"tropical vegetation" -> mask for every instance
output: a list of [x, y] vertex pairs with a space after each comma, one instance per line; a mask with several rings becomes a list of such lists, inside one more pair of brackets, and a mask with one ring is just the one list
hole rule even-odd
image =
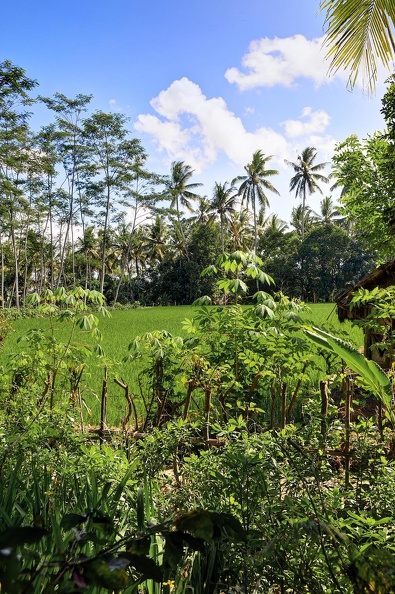
[[[324, 176], [314, 146], [303, 150], [294, 164], [290, 187], [303, 202], [293, 210], [291, 227], [268, 209], [267, 191], [278, 194], [271, 180], [278, 172], [267, 167], [271, 158], [258, 149], [235, 181], [216, 182], [210, 198], [199, 194], [194, 170], [185, 161], [174, 161], [167, 176], [148, 171], [146, 153], [140, 141], [130, 137], [125, 115], [89, 111], [90, 96], [33, 98], [36, 82], [8, 60], [0, 64], [0, 254], [1, 260], [0, 367], [0, 590], [12, 594], [47, 592], [124, 592], [144, 594], [296, 593], [330, 594], [387, 593], [395, 591], [394, 426], [393, 287], [356, 292], [351, 305], [369, 312], [359, 325], [382, 335], [377, 347], [388, 353], [389, 369], [384, 371], [361, 353], [361, 327], [353, 343], [349, 326], [333, 329], [327, 321], [318, 323], [304, 301], [332, 301], [342, 288], [360, 278], [378, 260], [393, 257], [393, 162], [395, 87], [392, 80], [382, 102], [387, 131], [363, 141], [353, 136], [336, 147], [332, 172]], [[110, 313], [138, 313], [146, 305], [152, 326], [130, 334], [120, 351], [111, 350], [118, 338]], [[37, 133], [30, 129], [28, 107], [41, 100], [55, 116], [54, 121]], [[182, 322], [170, 329], [154, 321], [165, 312], [164, 304], [193, 304]], [[341, 191], [339, 206], [328, 195], [308, 206], [306, 198], [330, 178]], [[122, 395], [116, 415], [114, 391]], [[122, 317], [126, 332], [134, 318]]]
[[391, 70], [395, 51], [395, 43], [393, 34], [395, 19], [395, 8], [391, 0], [364, 0], [357, 2], [350, 0], [322, 0], [320, 6], [326, 17], [326, 31], [325, 44], [327, 48], [328, 56], [331, 60], [330, 71], [335, 72], [341, 69], [349, 71], [349, 84], [352, 89], [361, 75], [363, 85], [371, 92], [375, 89], [377, 78], [378, 61]]
[[[0, 173], [1, 211], [0, 244], [1, 270], [0, 293], [2, 308], [26, 306], [28, 295], [34, 292], [81, 286], [104, 294], [108, 304], [138, 302], [148, 305], [191, 303], [204, 292], [215, 298], [214, 279], [201, 278], [200, 274], [219, 254], [237, 250], [252, 250], [264, 259], [264, 267], [274, 276], [277, 286], [291, 295], [309, 301], [329, 300], [348, 282], [354, 282], [372, 266], [376, 247], [362, 240], [360, 233], [350, 233], [350, 215], [335, 216], [337, 208], [330, 196], [324, 197], [321, 206], [327, 214], [317, 217], [318, 204], [307, 205], [307, 198], [313, 191], [320, 193], [327, 176], [320, 173], [326, 164], [315, 162], [318, 153], [314, 147], [304, 149], [294, 164], [290, 187], [303, 202], [293, 212], [290, 229], [269, 211], [268, 193], [279, 195], [272, 181], [279, 173], [268, 164], [272, 158], [257, 149], [242, 173], [232, 181], [216, 182], [209, 198], [199, 194], [201, 184], [195, 181], [193, 168], [182, 160], [173, 162], [168, 176], [146, 170], [147, 154], [140, 141], [130, 136], [126, 117], [119, 113], [89, 112], [90, 96], [81, 94], [71, 99], [58, 92], [51, 98], [32, 96], [37, 85], [22, 69], [5, 60], [0, 67]], [[322, 234], [331, 245], [340, 240], [343, 252], [321, 267], [325, 276], [322, 284], [315, 275], [314, 287], [306, 281], [306, 272], [314, 269], [314, 258], [326, 260]], [[29, 126], [30, 109], [39, 100], [54, 114], [54, 121], [35, 133]], [[345, 181], [336, 160], [337, 185], [344, 185]]]

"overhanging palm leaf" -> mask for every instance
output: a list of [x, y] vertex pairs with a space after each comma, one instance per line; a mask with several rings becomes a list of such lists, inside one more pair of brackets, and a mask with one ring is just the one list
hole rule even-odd
[[390, 69], [395, 53], [394, 29], [395, 13], [395, 0], [322, 0], [320, 9], [326, 12], [325, 24], [327, 25], [325, 44], [328, 49], [328, 56], [331, 60], [330, 72], [334, 73], [341, 69], [351, 69], [348, 82], [351, 89], [355, 84], [359, 73], [362, 68], [362, 79], [370, 91], [374, 89], [377, 79], [377, 59]]

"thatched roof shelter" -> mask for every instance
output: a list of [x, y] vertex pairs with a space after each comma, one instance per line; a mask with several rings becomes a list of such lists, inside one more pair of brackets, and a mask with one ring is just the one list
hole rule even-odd
[[351, 300], [358, 289], [363, 288], [368, 290], [372, 290], [376, 287], [385, 288], [389, 286], [395, 285], [395, 259], [393, 259], [380, 266], [368, 274], [363, 279], [343, 293], [336, 299], [338, 317], [341, 322], [347, 319], [356, 320], [365, 318], [369, 312], [369, 307], [363, 307], [350, 309]]
[[[391, 286], [395, 286], [395, 258], [380, 266], [371, 272], [355, 285], [347, 290], [336, 299], [338, 317], [341, 322], [347, 319], [356, 321], [366, 319], [371, 311], [371, 305], [367, 303], [358, 307], [351, 308], [350, 304], [355, 293], [360, 289], [373, 290], [375, 287], [384, 288]], [[366, 326], [364, 329], [364, 351], [366, 358], [374, 360], [384, 368], [388, 368], [392, 363], [387, 350], [381, 346], [383, 339], [383, 332], [375, 330]]]

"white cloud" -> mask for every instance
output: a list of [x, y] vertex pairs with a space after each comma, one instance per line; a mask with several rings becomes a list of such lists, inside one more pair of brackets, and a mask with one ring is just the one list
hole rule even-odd
[[110, 108], [111, 111], [114, 112], [118, 113], [125, 114], [131, 111], [131, 106], [129, 105], [122, 105], [119, 101], [118, 99], [112, 98], [108, 100], [108, 104]]
[[165, 151], [172, 154], [175, 158], [188, 144], [191, 136], [187, 130], [182, 130], [180, 125], [176, 122], [163, 122], [158, 117], [148, 114], [143, 114], [138, 117], [135, 127], [137, 130], [151, 135], [160, 152]]
[[325, 111], [321, 110], [313, 111], [311, 107], [305, 107], [302, 111], [299, 119], [295, 120], [287, 120], [281, 124], [284, 128], [287, 136], [292, 138], [314, 133], [321, 133], [325, 131], [330, 122], [330, 116]]
[[294, 204], [293, 195], [289, 196], [289, 181], [291, 173], [285, 160], [295, 161], [302, 150], [307, 146], [314, 146], [318, 152], [317, 162], [330, 161], [335, 143], [334, 138], [325, 132], [330, 121], [329, 115], [322, 110], [313, 111], [312, 107], [305, 107], [298, 118], [282, 122], [283, 130], [278, 131], [269, 127], [262, 127], [248, 132], [241, 118], [231, 111], [222, 97], [210, 98], [206, 97], [198, 85], [187, 78], [183, 78], [175, 81], [150, 102], [156, 114], [140, 114], [133, 127], [141, 133], [149, 135], [158, 152], [165, 156], [163, 163], [167, 168], [171, 160], [183, 160], [194, 169], [197, 174], [210, 173], [210, 180], [201, 177], [201, 181], [211, 184], [214, 179], [229, 179], [243, 172], [243, 168], [251, 159], [253, 152], [259, 149], [266, 155], [273, 155], [271, 166], [281, 172], [274, 184], [280, 192], [282, 197], [276, 204], [281, 216], [287, 218]]
[[263, 127], [251, 133], [246, 130], [241, 119], [231, 112], [222, 98], [207, 98], [202, 92], [199, 86], [185, 77], [173, 82], [169, 87], [152, 100], [151, 104], [157, 113], [168, 121], [163, 121], [156, 116], [145, 114], [139, 116], [135, 126], [137, 131], [151, 135], [159, 150], [166, 151], [171, 159], [181, 159], [187, 161], [198, 173], [208, 165], [214, 162], [221, 151], [234, 163], [241, 166], [246, 164], [255, 150], [262, 149], [265, 154], [272, 154], [282, 158], [287, 152], [287, 142], [283, 136], [272, 129]]
[[246, 72], [241, 71], [234, 67], [228, 69], [225, 74], [226, 79], [231, 83], [235, 83], [241, 90], [245, 90], [260, 87], [271, 87], [278, 85], [290, 87], [300, 78], [310, 79], [318, 86], [331, 80], [328, 76], [328, 64], [325, 60], [325, 53], [322, 47], [323, 38], [317, 38], [309, 40], [300, 34], [285, 38], [265, 38], [254, 40], [250, 43], [249, 50], [242, 59], [242, 64]]

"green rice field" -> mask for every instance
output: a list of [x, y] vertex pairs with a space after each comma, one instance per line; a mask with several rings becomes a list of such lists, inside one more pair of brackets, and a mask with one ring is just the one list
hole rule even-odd
[[[132, 363], [122, 361], [128, 353], [129, 344], [138, 336], [154, 330], [168, 330], [172, 335], [185, 337], [182, 327], [182, 321], [186, 318], [193, 318], [197, 308], [191, 306], [156, 307], [127, 310], [115, 310], [111, 312], [111, 318], [100, 318], [99, 327], [102, 334], [101, 345], [104, 351], [104, 357], [91, 356], [88, 360], [81, 384], [82, 396], [87, 405], [86, 412], [87, 423], [97, 424], [100, 416], [100, 399], [105, 366], [108, 374], [108, 424], [118, 425], [125, 412], [125, 402], [123, 390], [114, 383], [114, 376], [136, 390], [136, 374]], [[339, 324], [334, 304], [310, 304], [310, 312], [305, 314], [306, 319], [318, 326], [326, 328], [336, 335], [351, 338], [356, 346], [362, 345], [362, 331], [347, 322]], [[26, 347], [26, 343], [17, 340], [33, 328], [49, 329], [50, 321], [46, 318], [25, 318], [13, 321], [13, 328], [0, 353], [0, 363], [6, 374], [9, 367], [9, 359], [12, 354], [20, 354]], [[57, 324], [57, 340], [67, 341], [70, 326], [66, 323]], [[79, 331], [75, 337], [83, 344], [86, 339], [85, 335]]]

